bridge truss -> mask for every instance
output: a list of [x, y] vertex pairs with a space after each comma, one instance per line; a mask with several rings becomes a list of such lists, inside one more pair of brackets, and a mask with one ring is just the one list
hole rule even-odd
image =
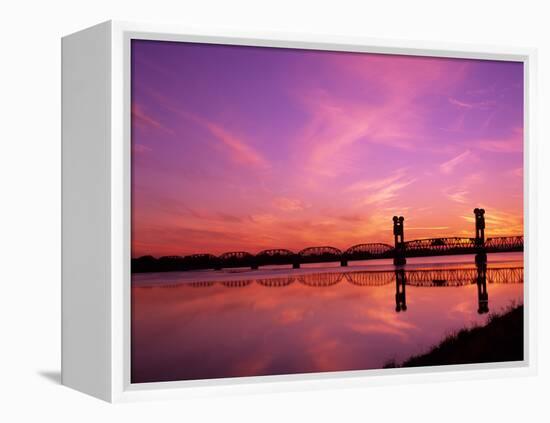
[[[145, 256], [132, 260], [132, 272], [139, 272], [176, 271], [206, 269], [214, 269], [248, 267], [255, 269], [261, 266], [274, 265], [290, 265], [300, 268], [300, 264], [311, 263], [340, 262], [343, 267], [350, 261], [393, 258], [397, 251], [390, 245], [382, 243], [366, 243], [355, 245], [344, 251], [334, 247], [326, 246], [308, 247], [296, 253], [287, 249], [270, 249], [261, 251], [255, 255], [245, 251], [227, 252], [217, 256], [210, 254], [195, 254], [187, 256], [165, 256], [157, 259], [151, 256]], [[489, 237], [482, 246], [478, 245], [475, 238], [461, 237], [450, 237], [423, 239], [408, 241], [403, 244], [403, 252], [408, 257], [434, 256], [464, 254], [475, 254], [481, 251], [488, 253], [519, 251], [523, 251], [524, 243], [523, 236]]]

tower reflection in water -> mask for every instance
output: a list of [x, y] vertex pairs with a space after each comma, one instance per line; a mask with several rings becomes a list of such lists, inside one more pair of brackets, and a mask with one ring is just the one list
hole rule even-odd
[[403, 268], [395, 270], [396, 290], [395, 298], [396, 304], [395, 308], [396, 312], [407, 311], [406, 298], [406, 274]]
[[[476, 279], [478, 306], [477, 314], [484, 314], [489, 312], [489, 303], [487, 287], [487, 266], [486, 255], [480, 255], [476, 255], [475, 260], [477, 275]], [[405, 270], [402, 268], [395, 269], [395, 285], [396, 289], [395, 298], [395, 311], [399, 313], [407, 311], [406, 292], [407, 279]], [[446, 280], [432, 280], [433, 286], [446, 286], [447, 282]]]
[[487, 261], [482, 258], [480, 259], [476, 256], [477, 282], [478, 304], [478, 314], [484, 314], [489, 312], [489, 305], [487, 287]]

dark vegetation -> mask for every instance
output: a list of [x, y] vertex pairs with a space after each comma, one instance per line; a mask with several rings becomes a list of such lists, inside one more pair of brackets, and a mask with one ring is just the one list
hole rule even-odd
[[502, 362], [523, 360], [524, 322], [524, 306], [519, 306], [512, 306], [502, 314], [490, 316], [487, 325], [461, 330], [447, 337], [438, 345], [425, 354], [411, 357], [401, 364], [392, 361], [385, 364], [383, 368], [402, 367], [436, 366], [443, 365]]

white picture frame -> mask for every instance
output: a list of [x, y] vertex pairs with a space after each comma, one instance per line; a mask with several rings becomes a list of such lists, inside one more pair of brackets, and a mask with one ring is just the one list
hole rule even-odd
[[[534, 132], [536, 86], [536, 50], [522, 48], [344, 37], [302, 34], [262, 33], [240, 33], [223, 30], [215, 33], [195, 28], [109, 21], [62, 38], [62, 380], [64, 385], [111, 402], [223, 394], [248, 393], [439, 381], [452, 379], [463, 380], [492, 377], [533, 375], [536, 371], [536, 296], [537, 286], [535, 240], [537, 219], [536, 193], [536, 143]], [[189, 381], [131, 384], [129, 375], [130, 349], [130, 42], [132, 38], [143, 39], [328, 50], [444, 57], [520, 61], [524, 63], [524, 206], [525, 228], [525, 360], [519, 363], [479, 364], [425, 368], [389, 369]]]

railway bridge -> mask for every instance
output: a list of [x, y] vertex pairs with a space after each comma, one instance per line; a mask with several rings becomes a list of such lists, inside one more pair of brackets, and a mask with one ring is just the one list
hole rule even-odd
[[525, 238], [521, 235], [485, 238], [485, 209], [475, 208], [474, 212], [475, 218], [475, 237], [442, 237], [404, 241], [404, 216], [393, 216], [394, 245], [383, 243], [364, 243], [355, 245], [343, 250], [330, 246], [313, 246], [294, 252], [288, 249], [267, 249], [254, 254], [244, 251], [230, 251], [217, 256], [210, 254], [194, 254], [186, 256], [166, 256], [158, 258], [148, 256], [132, 259], [132, 273], [149, 272], [180, 271], [210, 269], [246, 268], [257, 269], [262, 266], [283, 265], [290, 265], [294, 268], [300, 268], [302, 264], [337, 262], [343, 267], [348, 266], [348, 262], [379, 259], [392, 259], [396, 267], [406, 264], [407, 258], [414, 257], [439, 256], [465, 254], [476, 254], [476, 261], [486, 261], [486, 253], [523, 251]]

